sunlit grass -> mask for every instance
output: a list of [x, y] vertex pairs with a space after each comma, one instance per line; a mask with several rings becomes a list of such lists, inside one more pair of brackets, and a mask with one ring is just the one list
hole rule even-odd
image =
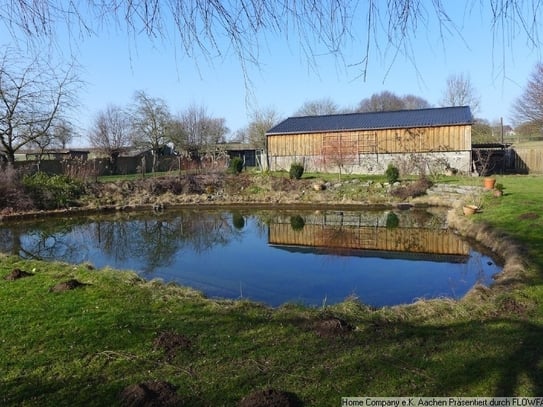
[[[0, 406], [118, 405], [120, 393], [125, 386], [149, 380], [166, 380], [177, 386], [180, 397], [190, 406], [235, 405], [250, 391], [271, 387], [295, 393], [307, 406], [338, 406], [342, 396], [409, 396], [415, 394], [421, 396], [539, 396], [543, 390], [543, 304], [543, 277], [498, 290], [476, 289], [461, 301], [443, 300], [422, 301], [408, 306], [372, 309], [351, 298], [337, 305], [309, 308], [291, 303], [274, 310], [248, 301], [219, 301], [206, 299], [196, 290], [140, 280], [134, 273], [20, 259], [3, 255], [0, 259], [0, 373]], [[540, 276], [543, 269], [543, 176], [498, 176], [497, 180], [505, 185], [505, 196], [498, 198], [486, 193], [482, 211], [469, 219], [486, 224], [521, 244], [530, 263], [526, 271]], [[171, 359], [154, 346], [154, 339], [165, 330], [185, 335], [191, 342], [191, 348], [178, 351]], [[318, 321], [330, 317], [342, 318], [355, 329], [351, 332], [330, 337], [318, 335], [314, 328]], [[89, 285], [65, 292], [49, 292], [53, 285], [73, 277]], [[452, 177], [438, 181], [456, 184], [482, 185], [482, 178]], [[35, 275], [11, 282], [2, 279], [15, 267]], [[321, 174], [303, 174], [308, 177], [328, 179]]]

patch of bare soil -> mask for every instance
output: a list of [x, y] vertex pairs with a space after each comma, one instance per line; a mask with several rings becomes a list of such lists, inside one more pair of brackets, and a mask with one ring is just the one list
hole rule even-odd
[[293, 407], [302, 406], [302, 403], [296, 395], [292, 393], [271, 389], [261, 390], [252, 392], [241, 400], [239, 404], [240, 407]]
[[189, 338], [184, 335], [173, 332], [162, 332], [154, 339], [154, 349], [161, 349], [164, 351], [167, 358], [171, 359], [175, 357], [179, 351], [191, 349], [192, 344]]
[[354, 326], [338, 318], [333, 317], [321, 320], [320, 320], [315, 323], [314, 328], [316, 334], [322, 337], [337, 337], [345, 335], [350, 333], [354, 330]]
[[32, 276], [34, 275], [32, 274], [17, 268], [12, 270], [9, 274], [4, 277], [5, 280], [12, 281], [22, 278]]
[[177, 393], [175, 386], [167, 382], [161, 381], [151, 381], [128, 386], [122, 392], [120, 396], [120, 405], [124, 407], [157, 407], [162, 406], [166, 407], [171, 406], [180, 406], [184, 405]]
[[70, 280], [63, 282], [60, 283], [56, 285], [51, 288], [50, 289], [51, 292], [61, 292], [76, 289], [90, 284], [83, 283], [75, 279], [70, 279]]
[[291, 192], [300, 191], [306, 189], [312, 189], [312, 180], [304, 179], [299, 180], [281, 177], [273, 177], [272, 180], [272, 189], [275, 191], [280, 191]]
[[537, 219], [541, 216], [537, 213], [532, 212], [528, 212], [520, 215], [518, 217], [519, 220], [532, 220]]

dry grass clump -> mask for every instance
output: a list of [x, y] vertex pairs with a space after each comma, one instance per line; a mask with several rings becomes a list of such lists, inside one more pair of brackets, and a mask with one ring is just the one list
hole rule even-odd
[[391, 195], [400, 199], [404, 200], [408, 198], [415, 198], [426, 194], [426, 191], [433, 185], [432, 181], [425, 177], [420, 177], [417, 181], [404, 185], [400, 186], [396, 188], [391, 191]]
[[500, 257], [504, 262], [502, 271], [495, 276], [495, 286], [510, 287], [525, 281], [527, 265], [522, 248], [506, 235], [497, 231], [492, 229], [489, 225], [482, 223], [474, 223], [470, 221], [465, 217], [459, 214], [458, 210], [450, 210], [447, 218], [449, 226], [457, 230], [466, 237], [474, 239]]
[[34, 204], [30, 196], [26, 192], [22, 184], [22, 173], [14, 169], [12, 166], [9, 165], [4, 167], [0, 167], [0, 214], [9, 214], [13, 212], [26, 211], [31, 210], [35, 208]]

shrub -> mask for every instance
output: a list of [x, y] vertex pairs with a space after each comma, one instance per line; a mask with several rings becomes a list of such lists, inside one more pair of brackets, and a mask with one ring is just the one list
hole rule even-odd
[[302, 164], [298, 163], [292, 163], [289, 171], [289, 175], [291, 179], [300, 179], [302, 176], [304, 172], [304, 167]]
[[386, 228], [397, 228], [399, 225], [399, 219], [397, 215], [393, 212], [389, 212], [387, 215], [386, 222]]
[[240, 213], [236, 212], [232, 214], [232, 223], [235, 228], [239, 230], [243, 229], [245, 225], [245, 221], [244, 217]]
[[238, 157], [235, 157], [230, 160], [229, 165], [229, 172], [233, 174], [240, 174], [243, 169], [243, 162], [242, 158]]
[[399, 180], [399, 169], [395, 166], [393, 164], [389, 164], [385, 172], [387, 179], [390, 184], [393, 184]]
[[13, 211], [28, 210], [33, 209], [33, 204], [31, 199], [27, 193], [26, 193], [22, 184], [22, 177], [19, 171], [15, 170], [12, 166], [9, 165], [3, 168], [0, 168], [0, 211], [4, 211], [8, 212]]
[[410, 197], [414, 198], [420, 196], [425, 195], [427, 190], [433, 185], [432, 181], [425, 177], [421, 177], [416, 181], [411, 183], [406, 186], [401, 186], [391, 191], [392, 195], [401, 199], [406, 199]]
[[84, 191], [83, 184], [64, 175], [56, 175], [50, 176], [42, 172], [37, 172], [35, 174], [23, 177], [23, 183], [24, 187], [31, 197], [36, 207], [40, 209], [52, 209], [66, 207], [73, 204], [77, 198], [79, 198]]
[[300, 231], [304, 228], [305, 224], [304, 218], [299, 215], [294, 215], [296, 216], [292, 216], [290, 219], [291, 226], [294, 231]]

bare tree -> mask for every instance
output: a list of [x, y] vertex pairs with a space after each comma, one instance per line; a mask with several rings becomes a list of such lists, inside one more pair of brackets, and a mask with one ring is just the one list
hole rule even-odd
[[404, 109], [411, 110], [430, 108], [431, 106], [429, 102], [423, 98], [415, 95], [407, 94], [409, 95], [405, 95], [402, 97], [404, 104]]
[[368, 98], [363, 99], [360, 103], [357, 110], [359, 112], [373, 112], [386, 111], [399, 110], [403, 109], [404, 104], [400, 97], [393, 93], [389, 91], [384, 91], [378, 94], [374, 94]]
[[478, 119], [473, 122], [472, 128], [472, 143], [488, 143], [498, 141], [494, 137], [492, 129], [488, 121], [482, 119]]
[[169, 131], [168, 127], [172, 121], [171, 115], [168, 107], [165, 101], [159, 98], [154, 98], [148, 95], [143, 91], [136, 91], [134, 98], [134, 104], [131, 116], [132, 138], [134, 145], [151, 150], [153, 156], [152, 171], [156, 171], [158, 163], [158, 158], [169, 140], [167, 138]]
[[254, 111], [251, 115], [250, 123], [247, 128], [247, 134], [249, 143], [255, 147], [255, 148], [266, 149], [266, 132], [279, 122], [279, 116], [277, 112], [270, 108], [259, 111]]
[[16, 152], [23, 147], [38, 143], [45, 148], [51, 143], [55, 127], [62, 124], [68, 111], [76, 106], [74, 97], [76, 88], [79, 83], [73, 66], [63, 69], [51, 66], [38, 58], [28, 60], [16, 54], [10, 49], [6, 49], [0, 62], [0, 152], [4, 154], [8, 162], [14, 162]]
[[[449, 3], [439, 0], [426, 2], [409, 0], [353, 2], [346, 0], [320, 1], [308, 0], [276, 1], [251, 0], [230, 2], [189, 0], [137, 0], [133, 1], [101, 0], [82, 2], [54, 0], [15, 0], [5, 2], [0, 10], [0, 20], [15, 37], [22, 35], [29, 40], [56, 39], [56, 33], [68, 32], [74, 41], [88, 35], [93, 35], [104, 27], [113, 26], [125, 32], [132, 39], [146, 34], [151, 40], [177, 37], [183, 52], [192, 57], [199, 53], [209, 57], [224, 54], [226, 48], [237, 55], [241, 64], [257, 61], [260, 41], [265, 38], [264, 33], [279, 34], [291, 41], [294, 34], [305, 53], [314, 62], [313, 56], [327, 53], [341, 57], [342, 50], [353, 44], [360, 44], [362, 52], [358, 64], [361, 74], [365, 79], [369, 60], [374, 50], [394, 50], [394, 55], [402, 53], [412, 60], [416, 60], [411, 42], [423, 27], [435, 27], [436, 23], [444, 46], [447, 35], [461, 37], [460, 29], [461, 21], [455, 21], [446, 8]], [[513, 37], [522, 37], [534, 49], [540, 48], [541, 0], [490, 0], [486, 2], [469, 0], [463, 2], [464, 14], [489, 11], [489, 30], [503, 41], [504, 52]], [[221, 38], [227, 39], [230, 43], [225, 47]], [[361, 31], [356, 29], [362, 24], [367, 28]]]
[[235, 133], [232, 135], [231, 140], [232, 142], [245, 143], [249, 142], [248, 141], [248, 129], [247, 127], [236, 130]]
[[129, 146], [131, 142], [130, 124], [128, 115], [120, 106], [110, 105], [104, 110], [99, 112], [96, 116], [88, 137], [89, 141], [92, 146], [108, 156], [110, 160], [111, 170], [114, 175], [117, 171], [118, 158], [123, 150], [122, 149]]
[[447, 78], [446, 85], [440, 104], [444, 107], [455, 106], [469, 106], [471, 111], [475, 115], [478, 113], [480, 105], [480, 99], [475, 88], [472, 84], [469, 75], [459, 74], [451, 75]]
[[186, 109], [180, 116], [180, 123], [183, 129], [187, 139], [187, 143], [190, 149], [201, 151], [220, 142], [224, 142], [225, 136], [229, 131], [225, 124], [226, 120], [223, 118], [213, 118], [207, 113], [207, 109], [203, 106], [198, 106], [193, 104]]
[[185, 130], [184, 125], [180, 117], [173, 117], [167, 127], [167, 131], [166, 136], [167, 141], [172, 144], [175, 151], [178, 152], [188, 149], [188, 136]]
[[349, 136], [335, 135], [323, 135], [322, 151], [321, 149], [322, 164], [326, 167], [330, 166], [338, 168], [338, 178], [341, 179], [342, 173], [346, 172], [348, 168], [358, 162], [358, 145], [357, 140]]
[[543, 127], [543, 63], [538, 63], [535, 68], [530, 77], [523, 93], [516, 101], [513, 107], [514, 118], [518, 125], [524, 124], [526, 128], [530, 128], [530, 130], [536, 134], [541, 134]]
[[208, 144], [214, 144], [221, 143], [225, 141], [225, 135], [230, 131], [226, 125], [226, 119], [222, 118], [207, 118], [207, 140]]
[[423, 98], [413, 95], [409, 95], [399, 96], [389, 91], [382, 91], [384, 92], [374, 94], [368, 98], [363, 99], [360, 103], [357, 109], [358, 112], [375, 112], [425, 108], [430, 107], [430, 104]]
[[296, 116], [305, 116], [326, 115], [339, 113], [339, 109], [336, 103], [331, 99], [327, 98], [320, 99], [311, 101], [307, 101], [293, 114]]
[[53, 139], [54, 144], [59, 146], [60, 148], [65, 149], [67, 145], [73, 140], [74, 136], [74, 130], [71, 124], [67, 121], [61, 118], [56, 125], [53, 130]]

